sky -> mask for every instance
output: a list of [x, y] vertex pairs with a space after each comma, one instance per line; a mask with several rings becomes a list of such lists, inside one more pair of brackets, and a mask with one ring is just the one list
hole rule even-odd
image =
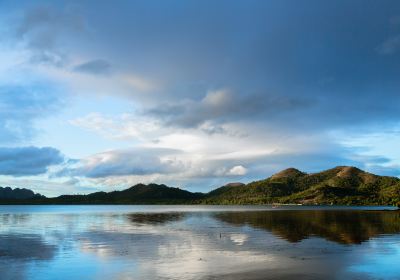
[[335, 1], [305, 0], [294, 1], [282, 0], [124, 1], [18, 1], [0, 0], [0, 185], [29, 188], [48, 196], [72, 193], [120, 190], [138, 183], [162, 183], [187, 190], [205, 192], [231, 182], [249, 182], [267, 177], [285, 168], [294, 167], [306, 172], [317, 172], [340, 165], [351, 165], [381, 175], [400, 176], [400, 3], [396, 1], [339, 0]]

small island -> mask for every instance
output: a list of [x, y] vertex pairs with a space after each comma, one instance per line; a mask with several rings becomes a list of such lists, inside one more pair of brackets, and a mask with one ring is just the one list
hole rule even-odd
[[22, 189], [0, 188], [0, 204], [207, 204], [236, 205], [251, 204], [255, 205], [264, 204], [290, 204], [313, 205], [387, 205], [400, 206], [400, 179], [396, 177], [380, 176], [372, 174], [351, 166], [339, 166], [334, 168], [320, 172], [307, 174], [294, 168], [289, 168], [275, 174], [268, 178], [246, 184], [240, 183], [231, 183], [213, 190], [207, 193], [194, 193], [178, 188], [170, 187], [163, 184], [138, 184], [122, 191], [102, 192], [97, 192], [85, 195], [63, 195], [51, 198], [36, 194], [32, 190]]

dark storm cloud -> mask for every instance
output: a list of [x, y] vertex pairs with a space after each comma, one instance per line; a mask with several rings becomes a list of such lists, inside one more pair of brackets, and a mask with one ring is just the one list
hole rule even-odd
[[99, 75], [109, 74], [111, 69], [111, 66], [109, 62], [105, 60], [99, 59], [94, 60], [88, 61], [79, 65], [75, 66], [73, 70], [77, 72], [81, 72], [90, 74]]
[[0, 175], [25, 176], [42, 174], [46, 172], [49, 166], [62, 163], [64, 159], [60, 152], [54, 148], [46, 147], [41, 148], [35, 147], [22, 147], [14, 148], [0, 147]]

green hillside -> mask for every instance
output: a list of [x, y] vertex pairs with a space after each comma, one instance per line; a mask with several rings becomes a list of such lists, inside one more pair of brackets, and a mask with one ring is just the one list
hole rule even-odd
[[293, 168], [286, 169], [266, 179], [252, 182], [248, 184], [232, 183], [216, 189], [205, 194], [201, 193], [193, 193], [182, 189], [169, 187], [165, 185], [151, 184], [147, 185], [139, 184], [125, 190], [109, 192], [98, 192], [85, 195], [64, 195], [53, 198], [48, 198], [38, 195], [32, 198], [18, 199], [10, 198], [4, 199], [0, 198], [0, 204], [269, 204], [278, 203], [287, 204], [328, 205], [332, 204], [345, 205], [400, 205], [400, 179], [395, 177], [379, 176], [366, 172], [354, 167], [340, 166], [322, 172], [309, 174], [305, 173]]
[[354, 167], [340, 166], [319, 173], [307, 174], [293, 168], [286, 169], [266, 179], [252, 182], [246, 185], [232, 187], [226, 186], [217, 189], [207, 194], [201, 203], [210, 204], [260, 204], [283, 203], [308, 204], [335, 204], [358, 205], [396, 205], [400, 203], [400, 179], [393, 177], [379, 176], [366, 172]]

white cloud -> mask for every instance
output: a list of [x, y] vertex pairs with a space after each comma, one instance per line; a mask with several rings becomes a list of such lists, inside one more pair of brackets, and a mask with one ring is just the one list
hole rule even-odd
[[109, 139], [120, 140], [132, 140], [149, 141], [158, 135], [162, 129], [156, 121], [145, 117], [137, 116], [130, 114], [123, 114], [116, 116], [106, 116], [99, 113], [91, 113], [85, 116], [68, 121], [73, 125], [95, 133]]
[[206, 95], [202, 100], [202, 104], [203, 102], [206, 106], [219, 107], [223, 107], [224, 105], [228, 105], [232, 100], [235, 97], [226, 89], [221, 89], [219, 90], [213, 91], [209, 91]]
[[92, 178], [101, 178], [117, 176], [144, 175], [177, 173], [179, 170], [184, 169], [183, 163], [179, 161], [175, 155], [179, 154], [179, 150], [162, 149], [152, 148], [136, 148], [136, 149], [108, 151], [96, 154], [80, 160], [78, 163], [74, 163], [59, 172], [59, 176], [78, 176]]
[[119, 77], [121, 81], [125, 83], [129, 86], [144, 92], [150, 91], [158, 89], [158, 85], [155, 82], [145, 78], [138, 75], [128, 74], [124, 74]]
[[247, 174], [247, 169], [241, 165], [237, 165], [239, 166], [235, 166], [230, 169], [227, 174], [229, 175], [238, 176], [242, 176]]

